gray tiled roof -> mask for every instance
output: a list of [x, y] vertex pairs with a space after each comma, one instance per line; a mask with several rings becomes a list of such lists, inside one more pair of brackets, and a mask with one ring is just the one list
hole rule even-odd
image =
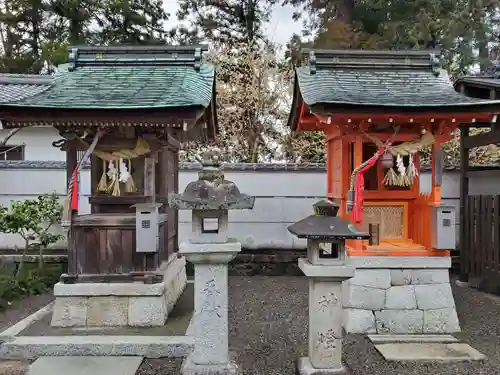
[[[447, 73], [439, 68], [434, 51], [401, 51], [319, 50], [308, 51], [308, 65], [296, 68], [296, 81], [304, 102], [308, 105], [323, 104], [390, 107], [432, 107], [481, 105], [492, 103], [492, 101], [467, 97], [455, 91]], [[497, 105], [500, 101], [495, 101]]]
[[7, 103], [21, 100], [41, 93], [50, 88], [54, 81], [54, 77], [49, 75], [7, 74], [0, 74], [0, 103]]
[[443, 69], [437, 77], [430, 71], [406, 70], [402, 71], [394, 70], [379, 70], [361, 69], [349, 70], [345, 69], [331, 70], [319, 70], [312, 76], [308, 67], [299, 67], [296, 72], [298, 83], [304, 102], [308, 105], [313, 105], [318, 103], [360, 105], [371, 105], [391, 107], [414, 107], [419, 106], [432, 107], [466, 105], [476, 105], [483, 104], [487, 101], [464, 96], [455, 91], [447, 74]]
[[492, 76], [465, 76], [467, 77], [462, 77], [458, 79], [455, 83], [456, 88], [458, 84], [463, 83], [467, 83], [480, 86], [489, 87], [499, 88], [500, 86], [500, 79], [496, 78]]

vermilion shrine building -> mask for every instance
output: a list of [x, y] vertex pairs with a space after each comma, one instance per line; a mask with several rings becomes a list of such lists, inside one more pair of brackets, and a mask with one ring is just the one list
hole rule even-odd
[[[322, 131], [325, 135], [327, 162], [327, 197], [340, 206], [339, 215], [372, 234], [372, 240], [348, 241], [347, 251], [350, 263], [357, 267], [356, 276], [344, 287], [345, 327], [349, 332], [433, 333], [453, 332], [460, 329], [451, 290], [448, 271], [451, 266], [450, 251], [456, 247], [455, 208], [443, 206], [441, 199], [441, 187], [443, 160], [439, 145], [451, 139], [451, 133], [461, 124], [494, 123], [500, 110], [500, 101], [467, 97], [455, 91], [447, 73], [439, 67], [439, 51], [307, 50], [303, 52], [304, 64], [296, 68], [293, 103], [288, 125], [295, 131]], [[429, 187], [420, 187], [420, 152], [429, 148], [432, 152], [432, 181]]]

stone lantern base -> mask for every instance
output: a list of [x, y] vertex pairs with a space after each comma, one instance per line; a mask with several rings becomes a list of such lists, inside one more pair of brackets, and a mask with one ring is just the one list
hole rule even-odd
[[225, 364], [216, 364], [212, 365], [202, 364], [196, 364], [188, 357], [184, 362], [181, 369], [181, 374], [184, 375], [240, 375], [241, 371], [238, 365], [231, 361]]
[[342, 340], [343, 336], [342, 321], [342, 282], [354, 276], [354, 268], [342, 265], [314, 265], [308, 259], [300, 258], [298, 262], [300, 268], [309, 280], [309, 338], [308, 357], [300, 358], [297, 364], [299, 375], [335, 375], [346, 374], [342, 361]]
[[309, 358], [310, 357], [301, 357], [298, 361], [297, 366], [299, 375], [346, 375], [347, 373], [345, 368], [342, 364], [339, 368], [331, 369], [320, 369], [314, 368]]

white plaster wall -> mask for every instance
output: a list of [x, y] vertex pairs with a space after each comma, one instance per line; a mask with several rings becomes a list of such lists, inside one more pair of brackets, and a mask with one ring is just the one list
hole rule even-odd
[[[312, 204], [323, 197], [326, 190], [326, 174], [318, 171], [280, 171], [276, 172], [266, 171], [227, 171], [225, 176], [237, 184], [242, 192], [257, 196], [254, 210], [230, 211], [230, 235], [239, 239], [246, 248], [256, 249], [263, 248], [303, 248], [305, 244], [288, 233], [286, 227], [312, 213]], [[0, 204], [8, 204], [10, 200], [22, 200], [55, 191], [63, 197], [65, 193], [65, 171], [61, 169], [0, 169]], [[459, 172], [445, 172], [442, 190], [444, 201], [458, 207], [459, 199]], [[470, 184], [471, 194], [500, 194], [500, 184], [494, 180], [486, 178], [472, 178]], [[90, 179], [89, 170], [81, 173], [81, 190], [80, 205], [81, 213], [89, 213], [88, 196], [90, 192]], [[181, 211], [179, 218], [180, 222], [179, 227], [181, 240], [189, 238], [190, 228], [190, 212]], [[14, 236], [0, 234], [0, 248], [8, 248], [21, 245], [20, 239]], [[197, 171], [183, 170], [180, 174], [180, 183], [179, 187], [182, 191], [187, 184], [197, 178]], [[422, 192], [430, 191], [430, 173], [424, 172], [421, 177]]]
[[[229, 219], [231, 235], [239, 239], [245, 247], [253, 249], [266, 248], [304, 248], [304, 242], [293, 237], [286, 229], [288, 225], [312, 213], [312, 203], [323, 198], [326, 191], [326, 173], [319, 171], [226, 171], [226, 177], [235, 182], [242, 192], [257, 196], [254, 210], [231, 211]], [[18, 200], [34, 198], [38, 195], [55, 191], [63, 197], [65, 193], [65, 171], [61, 169], [4, 169], [0, 168], [0, 204], [8, 204], [10, 200]], [[11, 144], [26, 143], [26, 160], [35, 161], [64, 161], [64, 154], [50, 144], [59, 138], [57, 132], [51, 128], [33, 128], [22, 130], [11, 139]], [[444, 172], [442, 192], [444, 202], [456, 206], [458, 215], [460, 182], [458, 171]], [[494, 178], [476, 177], [470, 179], [470, 194], [500, 194], [500, 184]], [[81, 213], [89, 213], [88, 196], [90, 192], [90, 175], [88, 170], [82, 172], [80, 198]], [[180, 212], [179, 219], [180, 239], [188, 239], [190, 231], [190, 212]], [[179, 187], [181, 192], [189, 182], [197, 179], [197, 172], [192, 170], [181, 170]], [[8, 248], [22, 245], [16, 236], [0, 235], [0, 248]], [[422, 192], [429, 192], [431, 187], [431, 174], [425, 171], [420, 178]], [[0, 130], [0, 139], [6, 134], [6, 130]]]
[[[61, 161], [65, 160], [65, 154], [58, 149], [51, 146], [52, 142], [61, 138], [58, 134], [57, 130], [51, 127], [40, 127], [36, 128], [25, 128], [16, 133], [7, 143], [7, 145], [25, 145], [25, 160], [32, 161]], [[3, 140], [9, 131], [2, 129], [0, 132], [0, 140]]]

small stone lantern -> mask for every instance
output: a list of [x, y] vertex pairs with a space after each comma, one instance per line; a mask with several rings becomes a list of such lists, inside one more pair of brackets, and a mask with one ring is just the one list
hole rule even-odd
[[288, 227], [289, 232], [300, 238], [307, 238], [307, 258], [299, 258], [299, 267], [310, 280], [309, 285], [309, 340], [308, 357], [300, 358], [298, 362], [299, 375], [329, 375], [346, 374], [345, 369], [342, 363], [342, 338], [343, 334], [342, 319], [342, 282], [354, 276], [354, 268], [345, 265], [345, 240], [352, 239], [369, 239], [369, 234], [358, 231], [352, 224], [336, 216], [339, 206], [329, 201], [323, 201], [314, 205], [316, 213]]
[[182, 194], [173, 194], [169, 196], [169, 205], [177, 209], [192, 210], [192, 235], [189, 241], [182, 242], [179, 247], [179, 253], [185, 256], [188, 261], [194, 264], [195, 310], [193, 320], [194, 349], [184, 363], [182, 369], [182, 375], [221, 374], [236, 374], [239, 370], [237, 365], [229, 359], [228, 340], [228, 264], [241, 250], [241, 244], [228, 237], [228, 209], [252, 209], [256, 198], [241, 193], [234, 183], [225, 179], [217, 155], [208, 152], [204, 157], [198, 180], [190, 183]]

